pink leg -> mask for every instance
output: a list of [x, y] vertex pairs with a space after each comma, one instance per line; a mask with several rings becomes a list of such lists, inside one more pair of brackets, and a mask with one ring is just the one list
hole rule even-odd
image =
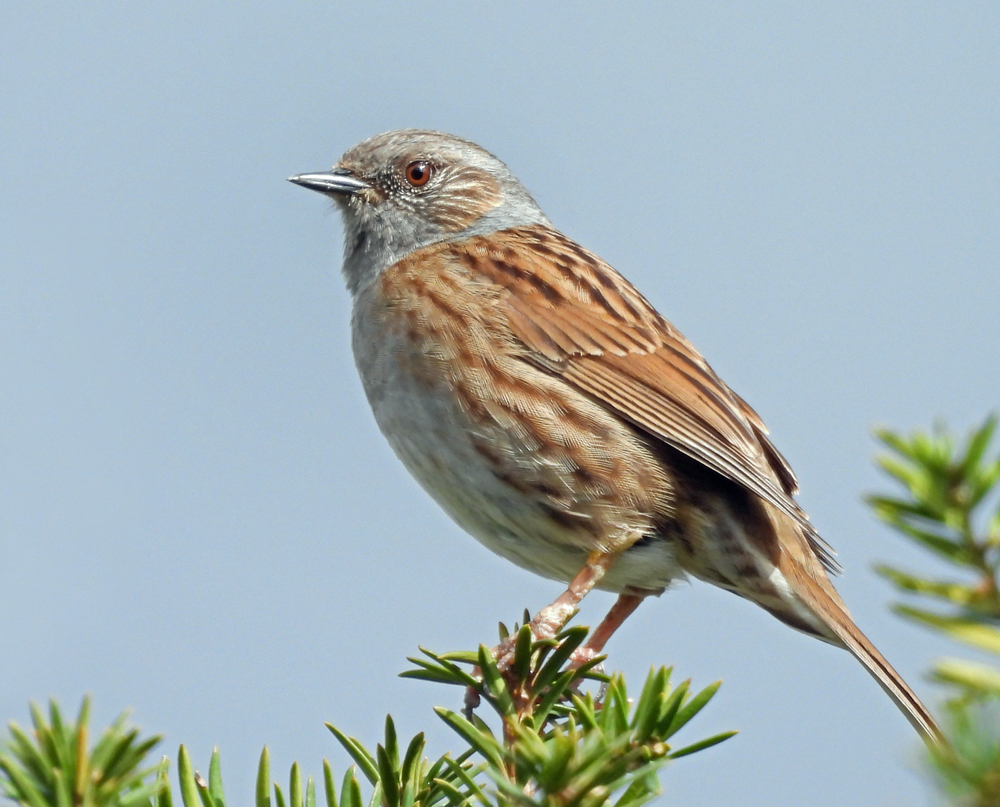
[[578, 665], [590, 660], [601, 654], [606, 643], [618, 628], [638, 607], [648, 594], [622, 593], [600, 624], [591, 634], [587, 642], [575, 651], [572, 658], [574, 663]]
[[[596, 551], [589, 554], [585, 566], [571, 581], [566, 591], [551, 604], [540, 610], [530, 624], [535, 639], [553, 638], [565, 624], [583, 599], [603, 577], [619, 555]], [[511, 635], [497, 646], [492, 652], [501, 671], [505, 670], [510, 663], [514, 647], [515, 635]], [[479, 705], [479, 696], [475, 689], [470, 687], [466, 690], [465, 703], [465, 715], [470, 718], [472, 711]], [[601, 647], [617, 626], [632, 611], [628, 611], [608, 630], [604, 639], [601, 643]], [[601, 624], [601, 628], [608, 622], [611, 615]], [[577, 653], [586, 649], [582, 646]]]
[[556, 635], [579, 605], [582, 600], [599, 582], [616, 559], [618, 554], [594, 552], [589, 555], [585, 566], [570, 583], [566, 591], [551, 604], [542, 609], [532, 621], [533, 632], [537, 638], [550, 638]]

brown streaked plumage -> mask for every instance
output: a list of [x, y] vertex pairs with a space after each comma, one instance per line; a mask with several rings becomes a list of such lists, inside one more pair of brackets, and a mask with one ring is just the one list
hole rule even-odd
[[442, 133], [405, 130], [377, 136], [349, 150], [331, 172], [292, 177], [296, 183], [325, 193], [339, 203], [346, 225], [345, 277], [354, 299], [352, 330], [356, 362], [378, 425], [410, 472], [458, 523], [495, 552], [541, 575], [570, 582], [568, 590], [531, 622], [538, 635], [552, 635], [593, 586], [619, 592], [619, 601], [592, 636], [584, 654], [598, 654], [611, 634], [645, 597], [690, 574], [755, 602], [792, 627], [849, 650], [859, 659], [927, 740], [940, 741], [940, 732], [926, 708], [855, 625], [826, 573], [837, 569], [830, 550], [793, 498], [798, 482], [756, 413], [724, 383], [685, 338], [609, 265], [556, 230], [505, 165], [476, 145]]

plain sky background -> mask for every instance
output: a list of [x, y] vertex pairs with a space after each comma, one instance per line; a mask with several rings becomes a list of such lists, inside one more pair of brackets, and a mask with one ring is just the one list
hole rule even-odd
[[[342, 772], [347, 759], [322, 724], [328, 720], [373, 746], [388, 710], [406, 735], [428, 729], [435, 754], [457, 745], [430, 707], [459, 705], [461, 692], [396, 678], [419, 643], [442, 652], [494, 641], [496, 623], [548, 603], [561, 589], [497, 559], [453, 526], [399, 465], [374, 425], [353, 366], [348, 339], [349, 299], [340, 279], [341, 223], [324, 199], [284, 181], [290, 174], [327, 169], [348, 146], [383, 130], [410, 126], [442, 129], [477, 141], [506, 161], [558, 227], [611, 262], [696, 344], [723, 377], [760, 412], [802, 481], [802, 501], [847, 568], [838, 585], [859, 624], [931, 705], [942, 695], [922, 677], [933, 656], [959, 650], [890, 615], [891, 588], [870, 571], [873, 561], [946, 572], [872, 519], [860, 496], [890, 487], [873, 466], [872, 426], [927, 427], [939, 416], [964, 433], [1000, 403], [1000, 6], [995, 2], [802, 4], [798, 3], [503, 4], [437, 3], [31, 3], [12, 0], [0, 6], [0, 595], [0, 720], [28, 721], [27, 701], [57, 696], [70, 712], [92, 691], [99, 722], [129, 706], [145, 731], [164, 733], [169, 756], [184, 741], [202, 770], [218, 743], [231, 804], [250, 804], [256, 760], [265, 742], [282, 781], [293, 758], [317, 775], [324, 755]], [[920, 746], [909, 725], [851, 656], [790, 630], [754, 606], [698, 582], [645, 604], [610, 644], [611, 664], [638, 686], [649, 665], [671, 663], [697, 686], [724, 679], [719, 696], [685, 732], [688, 741], [736, 727], [739, 737], [666, 770], [664, 803], [680, 805], [927, 805], [929, 789], [914, 769]], [[612, 599], [595, 593], [579, 619], [593, 625]]]

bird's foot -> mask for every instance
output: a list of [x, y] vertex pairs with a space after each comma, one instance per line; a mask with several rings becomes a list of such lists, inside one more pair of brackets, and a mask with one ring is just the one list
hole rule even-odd
[[[558, 601], [543, 609], [531, 620], [525, 623], [530, 630], [533, 642], [554, 638], [573, 614], [575, 609], [568, 609]], [[520, 687], [510, 674], [513, 665], [517, 638], [519, 629], [511, 633], [490, 651], [500, 673], [505, 679], [511, 689]], [[466, 690], [463, 711], [467, 719], [471, 719], [472, 713], [479, 705], [481, 700], [479, 692], [476, 687], [468, 686]], [[482, 675], [480, 667], [475, 667], [472, 675], [481, 681]]]

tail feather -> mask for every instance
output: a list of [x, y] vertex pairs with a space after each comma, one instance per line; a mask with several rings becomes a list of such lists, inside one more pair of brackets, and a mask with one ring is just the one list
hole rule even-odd
[[927, 708], [885, 658], [859, 629], [840, 602], [829, 595], [823, 587], [800, 569], [794, 589], [809, 608], [829, 630], [836, 642], [844, 647], [856, 657], [890, 697], [928, 744], [940, 747], [948, 745], [943, 734]]

